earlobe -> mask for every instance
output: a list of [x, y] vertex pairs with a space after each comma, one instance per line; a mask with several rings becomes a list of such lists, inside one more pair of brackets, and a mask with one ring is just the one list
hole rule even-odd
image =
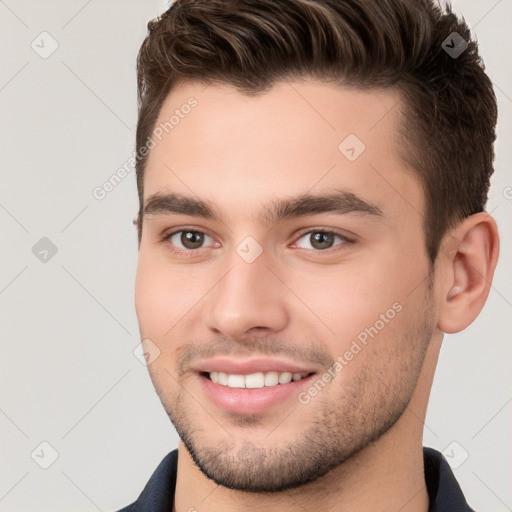
[[448, 240], [444, 244], [444, 251], [437, 257], [445, 259], [439, 263], [445, 267], [442, 273], [446, 284], [441, 286], [440, 306], [438, 328], [445, 333], [453, 333], [461, 331], [472, 323], [478, 315], [483, 307], [488, 296], [498, 257], [499, 249], [499, 236], [495, 220], [488, 213], [478, 213], [465, 219], [447, 236]]

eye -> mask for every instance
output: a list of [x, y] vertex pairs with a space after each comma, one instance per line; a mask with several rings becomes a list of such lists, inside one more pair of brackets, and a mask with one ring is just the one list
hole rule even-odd
[[202, 248], [204, 243], [208, 241], [210, 246], [214, 240], [203, 232], [194, 230], [181, 229], [181, 230], [172, 232], [164, 237], [164, 240], [167, 240], [176, 248], [177, 252], [183, 252]]
[[297, 246], [304, 249], [310, 249], [322, 251], [350, 242], [347, 238], [337, 232], [324, 230], [314, 230], [306, 233], [301, 236], [296, 243]]

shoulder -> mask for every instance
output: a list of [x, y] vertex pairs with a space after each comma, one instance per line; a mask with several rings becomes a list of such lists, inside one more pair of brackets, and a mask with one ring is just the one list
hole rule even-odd
[[167, 512], [172, 509], [174, 500], [177, 470], [178, 450], [176, 449], [165, 456], [153, 473], [135, 502], [121, 509], [116, 512]]
[[425, 479], [428, 491], [430, 504], [429, 508], [429, 512], [475, 512], [468, 504], [448, 462], [442, 454], [435, 449], [423, 447]]

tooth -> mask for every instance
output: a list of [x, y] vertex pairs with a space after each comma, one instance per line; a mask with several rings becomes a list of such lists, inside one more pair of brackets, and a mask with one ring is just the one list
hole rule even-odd
[[267, 386], [272, 386], [277, 385], [279, 381], [278, 379], [279, 375], [278, 372], [272, 371], [271, 372], [267, 372], [264, 377], [264, 385]]
[[229, 376], [228, 374], [227, 384], [229, 387], [236, 388], [244, 388], [245, 386], [245, 379], [243, 375], [238, 375], [230, 374]]
[[245, 376], [245, 387], [248, 388], [260, 388], [264, 387], [265, 382], [263, 373], [259, 372], [259, 373], [250, 374]]
[[279, 384], [285, 384], [291, 382], [292, 378], [292, 373], [288, 372], [284, 372], [279, 375]]
[[229, 374], [222, 372], [217, 372], [213, 371], [208, 374], [213, 383], [217, 383], [234, 388], [261, 388], [266, 386], [269, 387], [279, 384], [286, 384], [292, 381], [297, 381], [309, 375], [309, 373], [289, 372], [280, 372], [272, 371], [264, 373], [262, 372], [257, 372], [249, 375]]

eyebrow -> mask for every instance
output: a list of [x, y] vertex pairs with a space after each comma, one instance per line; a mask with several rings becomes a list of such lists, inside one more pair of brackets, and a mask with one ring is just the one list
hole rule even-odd
[[[383, 217], [383, 211], [377, 206], [348, 191], [335, 191], [337, 192], [325, 195], [317, 195], [305, 194], [290, 198], [271, 201], [259, 214], [259, 220], [266, 224], [273, 224], [284, 219], [323, 214], [321, 213], [352, 214], [367, 215], [375, 217]], [[172, 214], [180, 214], [227, 222], [228, 216], [227, 214], [215, 209], [211, 202], [177, 193], [163, 194], [158, 193], [150, 196], [145, 202], [143, 215]]]

